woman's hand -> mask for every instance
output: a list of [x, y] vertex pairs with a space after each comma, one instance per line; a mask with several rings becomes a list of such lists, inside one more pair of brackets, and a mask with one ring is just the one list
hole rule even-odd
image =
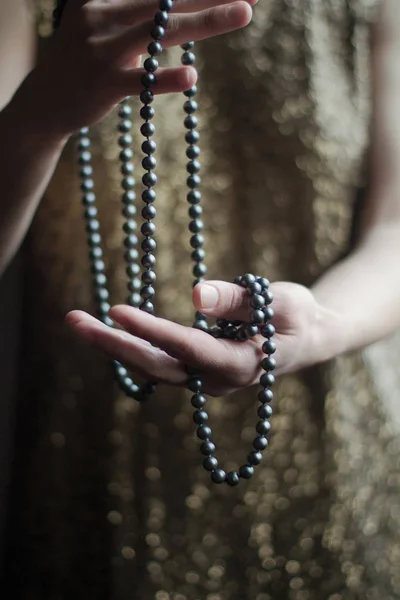
[[[37, 122], [53, 129], [53, 133], [68, 136], [83, 126], [90, 125], [100, 120], [122, 99], [127, 96], [138, 95], [142, 90], [141, 77], [144, 71], [139, 68], [141, 59], [152, 39], [150, 33], [154, 25], [154, 16], [158, 9], [158, 0], [69, 0], [64, 12], [60, 29], [50, 42], [43, 60], [27, 79], [24, 87], [29, 86], [29, 92], [21, 95], [26, 101], [25, 110], [34, 110]], [[252, 13], [250, 6], [258, 0], [237, 1], [231, 0], [177, 0], [170, 14], [165, 36], [161, 42], [164, 49], [191, 40], [197, 41], [244, 27], [250, 22]], [[178, 66], [174, 68], [159, 68], [156, 73], [156, 84], [152, 87], [155, 93], [177, 92], [186, 90], [195, 84], [197, 76], [193, 67]]]
[[[109, 328], [90, 316], [80, 311], [70, 312], [66, 321], [80, 337], [99, 348], [131, 370], [153, 380], [176, 385], [185, 385], [188, 380], [188, 367], [202, 374], [206, 393], [216, 396], [229, 394], [240, 388], [249, 386], [257, 382], [261, 372], [260, 363], [264, 355], [261, 349], [263, 338], [259, 335], [246, 342], [216, 339], [201, 331], [164, 320], [127, 306], [115, 306], [109, 316], [122, 327], [124, 331]], [[275, 283], [270, 286], [274, 298], [273, 307], [275, 314], [273, 321], [276, 331], [275, 339], [277, 348], [275, 356], [277, 364], [276, 374], [293, 371], [328, 358], [321, 352], [321, 326], [327, 317], [334, 319], [335, 315], [329, 315], [318, 305], [310, 291], [299, 285], [288, 283]], [[217, 281], [210, 281], [196, 286], [193, 293], [193, 299], [196, 309], [211, 317], [247, 321], [250, 313], [249, 297], [244, 289], [236, 285]]]

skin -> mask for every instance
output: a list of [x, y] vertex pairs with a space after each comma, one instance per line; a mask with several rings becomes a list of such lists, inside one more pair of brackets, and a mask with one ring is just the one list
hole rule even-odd
[[[0, 86], [4, 108], [0, 114], [0, 159], [2, 166], [2, 193], [0, 197], [0, 275], [15, 254], [27, 230], [68, 138], [81, 127], [96, 123], [112, 110], [115, 105], [126, 96], [138, 94], [142, 88], [140, 81], [143, 70], [139, 68], [141, 56], [148, 44], [152, 18], [157, 10], [157, 0], [69, 0], [60, 29], [50, 44], [42, 61], [29, 73], [34, 61], [33, 37], [35, 24], [29, 17], [26, 0], [1, 0], [0, 27]], [[164, 47], [180, 44], [188, 40], [198, 40], [228, 32], [245, 26], [250, 22], [252, 13], [251, 6], [256, 0], [241, 1], [223, 0], [179, 0], [163, 43]], [[177, 68], [160, 69], [157, 74], [156, 93], [180, 92], [196, 83], [196, 71], [191, 67], [182, 66]]]
[[[277, 374], [287, 373], [325, 361], [344, 353], [364, 347], [395, 331], [400, 325], [400, 130], [399, 106], [400, 102], [400, 6], [397, 0], [386, 0], [374, 35], [373, 54], [374, 85], [371, 164], [370, 169], [371, 185], [365, 205], [358, 242], [350, 256], [332, 268], [310, 289], [288, 282], [276, 282], [270, 287], [274, 297]], [[115, 306], [110, 315], [124, 331], [111, 331], [84, 312], [71, 312], [66, 320], [78, 335], [132, 369], [153, 379], [156, 371], [161, 382], [184, 386], [188, 378], [186, 368], [188, 364], [203, 374], [206, 391], [212, 395], [227, 394], [256, 382], [260, 374], [260, 339], [244, 344], [214, 339], [202, 332], [163, 320], [126, 306]], [[193, 292], [193, 301], [195, 308], [208, 316], [247, 320], [249, 313], [248, 296], [239, 286], [218, 281], [197, 285]]]
[[[289, 282], [273, 282], [278, 374], [297, 370], [369, 344], [393, 332], [400, 324], [400, 270], [397, 265], [400, 254], [400, 123], [398, 112], [400, 101], [400, 8], [398, 0], [385, 0], [374, 43], [374, 113], [372, 138], [371, 185], [364, 212], [361, 232], [356, 248], [348, 258], [333, 268], [311, 290]], [[140, 91], [139, 55], [146, 48], [140, 35], [149, 30], [143, 24], [155, 11], [151, 1], [110, 2], [71, 0], [62, 28], [47, 59], [32, 72], [0, 115], [0, 139], [13, 139], [15, 143], [0, 147], [0, 159], [4, 167], [3, 196], [0, 200], [0, 268], [4, 268], [20, 244], [69, 134], [81, 126], [97, 122], [124, 96]], [[135, 371], [151, 377], [157, 372], [160, 381], [174, 385], [186, 385], [188, 364], [202, 372], [207, 392], [213, 395], [227, 394], [253, 384], [259, 375], [260, 340], [243, 344], [213, 339], [202, 332], [160, 319], [125, 306], [113, 307], [110, 315], [120, 326], [121, 330], [110, 330], [86, 313], [75, 311], [67, 315], [67, 323], [78, 335]], [[219, 6], [204, 14], [189, 11], [210, 10], [203, 0], [188, 0], [179, 4], [179, 11], [188, 11], [175, 19], [170, 44], [238, 28], [250, 22], [251, 10], [248, 4], [236, 1], [231, 7]], [[224, 282], [208, 282], [194, 288], [193, 303], [197, 309], [211, 317], [246, 318], [249, 312], [248, 299], [240, 288]], [[181, 67], [160, 73], [159, 92], [179, 91], [194, 83], [196, 76], [192, 69]]]

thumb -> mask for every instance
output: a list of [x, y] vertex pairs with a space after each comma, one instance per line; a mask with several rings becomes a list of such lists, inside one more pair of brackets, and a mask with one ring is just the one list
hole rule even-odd
[[205, 283], [201, 283], [196, 286], [193, 291], [193, 302], [196, 310], [208, 316], [218, 318], [218, 317], [233, 320], [237, 320], [248, 321], [251, 309], [249, 295], [245, 289], [237, 285], [221, 281], [208, 281]]

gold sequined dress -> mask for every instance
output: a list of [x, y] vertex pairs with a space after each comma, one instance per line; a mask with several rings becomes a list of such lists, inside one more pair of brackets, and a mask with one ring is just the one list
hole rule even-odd
[[[33, 225], [26, 249], [23, 392], [19, 407], [17, 447], [9, 515], [8, 574], [24, 599], [201, 600], [393, 600], [400, 597], [400, 436], [387, 399], [395, 394], [394, 376], [387, 363], [385, 381], [375, 380], [373, 367], [385, 351], [377, 347], [366, 355], [351, 355], [303, 373], [282, 377], [278, 382], [270, 448], [254, 479], [233, 489], [211, 485], [201, 465], [187, 394], [179, 389], [163, 389], [143, 407], [116, 392], [108, 361], [73, 338], [63, 327], [63, 316], [72, 308], [92, 309], [89, 270], [74, 161], [73, 143], [66, 150]], [[202, 169], [209, 277], [230, 280], [240, 272], [255, 271], [274, 279], [310, 284], [349, 249], [358, 191], [366, 184], [365, 156], [368, 149], [371, 101], [370, 74], [370, 36], [378, 5], [377, 0], [260, 0], [252, 24], [246, 30], [199, 45]], [[158, 176], [158, 313], [180, 322], [191, 323], [190, 280], [181, 96], [168, 96], [157, 100]], [[93, 131], [99, 203], [113, 301], [123, 301], [126, 295], [122, 253], [116, 142], [113, 136], [114, 116]], [[241, 463], [253, 436], [256, 402], [254, 390], [210, 402], [210, 417], [221, 457], [229, 470]]]

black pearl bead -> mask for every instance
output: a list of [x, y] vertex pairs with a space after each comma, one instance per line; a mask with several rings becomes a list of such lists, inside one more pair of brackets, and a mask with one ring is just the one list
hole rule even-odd
[[198, 248], [204, 245], [204, 238], [203, 236], [199, 234], [196, 234], [192, 236], [190, 240], [190, 245], [194, 248]]
[[[197, 93], [197, 86], [195, 85], [188, 89], [189, 90], [184, 91], [184, 95], [188, 97], [192, 97], [196, 95]], [[185, 49], [189, 49], [191, 48], [187, 48]]]
[[142, 161], [142, 165], [144, 169], [149, 171], [155, 168], [156, 166], [156, 159], [152, 156], [146, 156]]
[[133, 278], [140, 274], [140, 269], [139, 265], [135, 264], [129, 264], [126, 269], [126, 273], [129, 278]]
[[151, 34], [152, 38], [157, 41], [162, 39], [163, 38], [165, 34], [165, 30], [162, 26], [158, 25], [152, 29]]
[[151, 270], [144, 271], [141, 278], [143, 283], [147, 284], [151, 284], [155, 282], [156, 280], [156, 276], [155, 272]]
[[196, 59], [195, 54], [194, 54], [190, 52], [186, 52], [182, 55], [181, 60], [182, 64], [185, 65], [192, 65], [194, 64]]
[[173, 0], [160, 0], [159, 6], [160, 10], [168, 12], [173, 9]]
[[127, 162], [123, 164], [122, 165], [120, 170], [122, 175], [127, 176], [131, 176], [134, 171], [134, 167], [132, 163]]
[[207, 440], [211, 437], [212, 433], [211, 428], [205, 425], [200, 425], [197, 429], [197, 434], [198, 438], [203, 440]]
[[152, 91], [148, 89], [144, 90], [143, 89], [141, 93], [140, 94], [140, 101], [143, 102], [141, 103], [146, 105], [152, 103], [154, 99], [154, 95]]
[[[146, 105], [142, 107], [140, 111], [140, 115], [143, 120], [150, 120], [154, 118], [155, 112], [154, 108], [150, 105]], [[143, 149], [143, 144], [142, 147]]]
[[[251, 294], [260, 295], [261, 295], [262, 291], [262, 287], [261, 286], [258, 282], [254, 282], [248, 286], [248, 290]], [[265, 302], [264, 300], [262, 306], [263, 306]], [[257, 308], [259, 307], [254, 307]]]
[[192, 160], [198, 158], [200, 154], [200, 149], [198, 146], [194, 145], [190, 145], [186, 150], [186, 156], [190, 159]]
[[261, 328], [261, 333], [264, 337], [269, 338], [273, 337], [273, 336], [275, 333], [275, 328], [272, 324], [268, 323]]
[[275, 380], [275, 378], [272, 374], [268, 373], [266, 373], [262, 375], [260, 379], [260, 384], [264, 387], [270, 387], [274, 384]]
[[226, 474], [226, 479], [225, 479], [227, 484], [232, 487], [237, 486], [240, 480], [239, 476], [237, 472], [230, 472]]
[[128, 119], [123, 119], [118, 125], [118, 130], [122, 133], [129, 133], [129, 132], [132, 128], [132, 121]]
[[131, 161], [133, 158], [133, 152], [131, 148], [126, 148], [120, 151], [119, 157], [120, 161], [125, 163]]
[[265, 342], [264, 342], [262, 346], [262, 349], [264, 353], [269, 355], [274, 354], [276, 350], [276, 346], [275, 342], [269, 340]]
[[267, 447], [268, 443], [268, 439], [263, 436], [259, 436], [255, 438], [253, 442], [253, 446], [257, 451], [262, 450], [263, 450]]
[[262, 390], [258, 393], [258, 398], [260, 402], [265, 403], [270, 403], [273, 399], [273, 393], [269, 388]]
[[267, 403], [266, 403], [259, 407], [257, 414], [262, 420], [267, 419], [271, 417], [273, 413], [272, 407]]
[[206, 254], [204, 250], [202, 248], [198, 248], [191, 253], [191, 259], [196, 262], [200, 262], [203, 260], [204, 260]]
[[200, 135], [198, 131], [188, 131], [185, 136], [185, 139], [186, 143], [193, 145], [193, 144], [197, 144], [200, 138]]
[[150, 299], [150, 300], [154, 297], [155, 293], [155, 289], [151, 286], [146, 286], [142, 288], [140, 292], [141, 297], [145, 300]]
[[124, 258], [127, 263], [134, 263], [137, 261], [138, 257], [138, 253], [137, 249], [133, 248], [129, 248], [124, 254]]
[[86, 229], [88, 233], [93, 233], [98, 231], [100, 227], [100, 222], [94, 219], [89, 220], [87, 223]]
[[119, 137], [118, 142], [119, 146], [123, 148], [126, 148], [131, 146], [133, 141], [132, 136], [129, 134], [124, 134]]
[[251, 324], [249, 324], [245, 326], [245, 329], [246, 333], [249, 337], [253, 337], [258, 334], [258, 329], [257, 325]]
[[145, 236], [150, 236], [155, 234], [156, 228], [155, 224], [151, 222], [145, 222], [147, 223], [143, 223], [141, 227], [141, 233]]
[[198, 121], [196, 117], [192, 115], [188, 115], [184, 120], [184, 124], [185, 128], [190, 129], [195, 129], [198, 125]]
[[151, 252], [155, 251], [157, 245], [155, 240], [152, 238], [146, 238], [142, 241], [141, 245], [141, 249], [145, 252]]
[[94, 181], [91, 179], [86, 179], [82, 181], [81, 185], [81, 189], [83, 192], [87, 192], [91, 191], [94, 187]]
[[199, 172], [201, 167], [199, 162], [195, 160], [188, 162], [186, 168], [188, 173], [193, 174], [195, 174]]
[[195, 265], [192, 270], [194, 277], [199, 278], [203, 277], [207, 272], [207, 268], [206, 265], [200, 263]]
[[203, 425], [208, 419], [208, 414], [206, 411], [202, 410], [198, 410], [194, 412], [193, 417], [194, 422], [198, 425]]
[[201, 200], [202, 196], [201, 197], [201, 192], [197, 190], [191, 190], [187, 195], [187, 200], [190, 204], [194, 205], [198, 204]]
[[151, 137], [155, 132], [155, 127], [152, 123], [148, 122], [144, 122], [146, 123], [143, 123], [140, 129], [141, 133], [144, 137]]
[[269, 321], [273, 319], [274, 315], [274, 313], [273, 309], [269, 306], [263, 309], [265, 321]]
[[151, 189], [146, 189], [148, 190], [144, 190], [142, 194], [142, 200], [147, 203], [153, 203], [156, 199], [156, 193], [155, 191]]
[[96, 247], [92, 248], [89, 254], [89, 255], [92, 260], [102, 258], [103, 254], [103, 252], [101, 248], [99, 247]]
[[194, 391], [192, 392], [198, 393], [202, 391], [203, 384], [201, 380], [196, 378], [191, 378], [188, 383], [188, 386], [189, 390]]
[[256, 426], [256, 430], [260, 435], [264, 436], [268, 434], [271, 428], [271, 426], [269, 422], [267, 421], [259, 421]]
[[95, 232], [90, 232], [90, 233], [88, 236], [88, 241], [89, 247], [92, 247], [101, 243], [101, 237], [99, 233]]
[[95, 292], [95, 295], [96, 301], [100, 302], [103, 301], [107, 301], [109, 298], [109, 291], [104, 288], [97, 288]]
[[118, 111], [118, 116], [123, 119], [130, 117], [130, 116], [132, 113], [132, 108], [127, 104], [121, 104]]
[[218, 466], [218, 461], [215, 457], [209, 456], [203, 460], [203, 464], [204, 468], [208, 471], [214, 471]]
[[267, 371], [273, 371], [276, 367], [276, 361], [274, 358], [270, 357], [267, 357], [263, 359], [261, 363], [262, 368], [266, 370]]
[[159, 64], [157, 60], [151, 56], [144, 61], [144, 65], [143, 65], [146, 71], [150, 73], [154, 73], [158, 68]]
[[141, 260], [142, 265], [146, 268], [150, 268], [151, 269], [156, 263], [156, 259], [154, 255], [149, 253], [149, 254], [144, 255]]
[[137, 229], [137, 222], [132, 219], [130, 219], [125, 222], [123, 226], [123, 230], [126, 234], [130, 234], [134, 233]]
[[150, 314], [154, 314], [154, 307], [153, 303], [148, 300], [147, 300], [141, 304], [140, 307], [141, 310]]
[[201, 444], [200, 451], [203, 455], [210, 455], [214, 453], [216, 449], [215, 444], [210, 441], [206, 441]]
[[244, 465], [240, 467], [239, 472], [239, 476], [244, 479], [249, 479], [253, 476], [254, 472], [254, 467], [250, 465]]
[[[156, 150], [156, 143], [152, 140], [145, 140], [142, 145], [141, 148], [144, 154], [153, 154]], [[147, 108], [151, 109], [151, 107], [144, 107], [142, 108]]]
[[143, 174], [142, 181], [143, 185], [147, 187], [152, 187], [156, 185], [157, 181], [157, 177], [153, 172], [148, 172]]
[[224, 482], [226, 477], [226, 474], [224, 470], [220, 469], [217, 469], [211, 473], [211, 478], [213, 482], [219, 484]]
[[164, 11], [160, 10], [162, 11], [157, 12], [154, 18], [155, 23], [164, 27], [167, 25], [169, 17], [168, 14], [168, 12]]
[[[254, 294], [251, 298], [250, 302], [251, 306], [255, 309], [259, 309], [263, 307], [265, 303], [264, 300], [263, 296], [262, 296], [258, 294]], [[264, 313], [265, 315], [265, 310]]]
[[125, 191], [129, 191], [133, 189], [135, 186], [135, 180], [133, 177], [127, 176], [129, 177], [124, 177], [122, 181], [122, 186]]
[[208, 325], [206, 321], [204, 320], [198, 320], [193, 324], [193, 328], [204, 331], [208, 331]]
[[251, 312], [251, 320], [253, 323], [257, 323], [259, 324], [263, 323], [264, 319], [264, 314], [262, 310], [256, 309]]
[[199, 409], [203, 408], [206, 403], [206, 397], [203, 395], [198, 393], [194, 395], [193, 395], [191, 399], [191, 402], [192, 406], [198, 409]]
[[243, 276], [242, 281], [243, 285], [244, 285], [247, 287], [254, 283], [256, 280], [255, 276], [251, 274], [248, 273]]
[[137, 210], [135, 205], [131, 204], [130, 205], [126, 205], [123, 209], [122, 213], [125, 218], [128, 219], [132, 219], [135, 215], [136, 217]]
[[96, 201], [96, 197], [94, 193], [92, 192], [87, 192], [89, 193], [85, 193], [82, 199], [83, 205], [86, 206], [87, 206], [94, 203]]
[[191, 205], [189, 208], [188, 212], [189, 216], [193, 219], [195, 219], [201, 216], [203, 212], [203, 208], [199, 205]]
[[126, 205], [132, 204], [136, 199], [136, 193], [132, 190], [126, 190], [122, 197], [122, 202]]
[[273, 299], [273, 297], [270, 291], [268, 290], [264, 290], [262, 294], [265, 300], [265, 304], [268, 305], [272, 303]]
[[250, 465], [257, 465], [261, 463], [263, 458], [261, 452], [256, 451], [252, 451], [248, 456], [247, 459]]
[[269, 289], [268, 288], [270, 284], [269, 280], [266, 278], [257, 278], [257, 282], [261, 284], [260, 285], [265, 289]]
[[195, 174], [191, 175], [187, 178], [187, 185], [189, 188], [194, 189], [200, 186], [201, 180], [199, 176]]

